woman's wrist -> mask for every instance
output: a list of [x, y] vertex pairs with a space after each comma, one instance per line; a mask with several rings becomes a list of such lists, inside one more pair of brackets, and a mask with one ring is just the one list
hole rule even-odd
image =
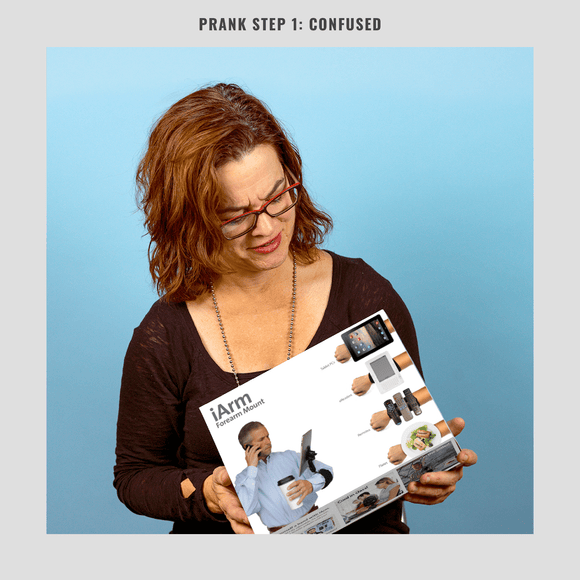
[[184, 499], [188, 498], [194, 493], [196, 488], [195, 488], [193, 484], [189, 478], [187, 478], [181, 481], [181, 492]]

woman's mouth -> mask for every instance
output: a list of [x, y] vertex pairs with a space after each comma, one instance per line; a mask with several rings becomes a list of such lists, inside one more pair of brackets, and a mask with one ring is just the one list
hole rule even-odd
[[282, 238], [281, 231], [277, 236], [268, 242], [262, 245], [250, 249], [257, 252], [264, 254], [274, 252], [279, 246], [281, 242]]

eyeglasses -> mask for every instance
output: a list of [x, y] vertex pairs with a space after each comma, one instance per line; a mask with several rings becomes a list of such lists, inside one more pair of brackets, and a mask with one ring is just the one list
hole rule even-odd
[[227, 240], [231, 240], [242, 236], [248, 233], [255, 228], [259, 217], [262, 213], [266, 213], [271, 217], [277, 217], [288, 211], [298, 202], [300, 183], [294, 183], [286, 189], [272, 198], [267, 202], [258, 210], [247, 212], [239, 216], [223, 222], [220, 226], [224, 235]]

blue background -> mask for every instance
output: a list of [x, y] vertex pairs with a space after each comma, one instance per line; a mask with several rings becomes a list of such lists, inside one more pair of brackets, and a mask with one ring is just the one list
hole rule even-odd
[[533, 529], [533, 295], [533, 50], [517, 48], [235, 48], [101, 49], [50, 48], [47, 57], [47, 533], [167, 533], [172, 524], [131, 514], [118, 500], [112, 484], [116, 420], [122, 362], [131, 334], [156, 298], [148, 276], [147, 239], [134, 203], [134, 174], [152, 123], [174, 102], [206, 83], [235, 82], [265, 101], [294, 137], [304, 160], [304, 184], [335, 221], [335, 229], [325, 246], [339, 253], [362, 258], [391, 281], [409, 307], [416, 326], [426, 382], [446, 419], [461, 415], [468, 423], [458, 441], [479, 453], [479, 464], [467, 470], [455, 493], [440, 507], [406, 505], [413, 533], [531, 533]]

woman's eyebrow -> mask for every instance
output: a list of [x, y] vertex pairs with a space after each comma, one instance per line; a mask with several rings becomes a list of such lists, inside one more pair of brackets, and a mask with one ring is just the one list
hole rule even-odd
[[[264, 202], [277, 193], [281, 185], [286, 181], [285, 176], [276, 181], [274, 185], [268, 194], [263, 198], [258, 198]], [[226, 213], [242, 211], [251, 211], [249, 206], [237, 207], [231, 206], [225, 207], [227, 208], [220, 209], [220, 213]]]

